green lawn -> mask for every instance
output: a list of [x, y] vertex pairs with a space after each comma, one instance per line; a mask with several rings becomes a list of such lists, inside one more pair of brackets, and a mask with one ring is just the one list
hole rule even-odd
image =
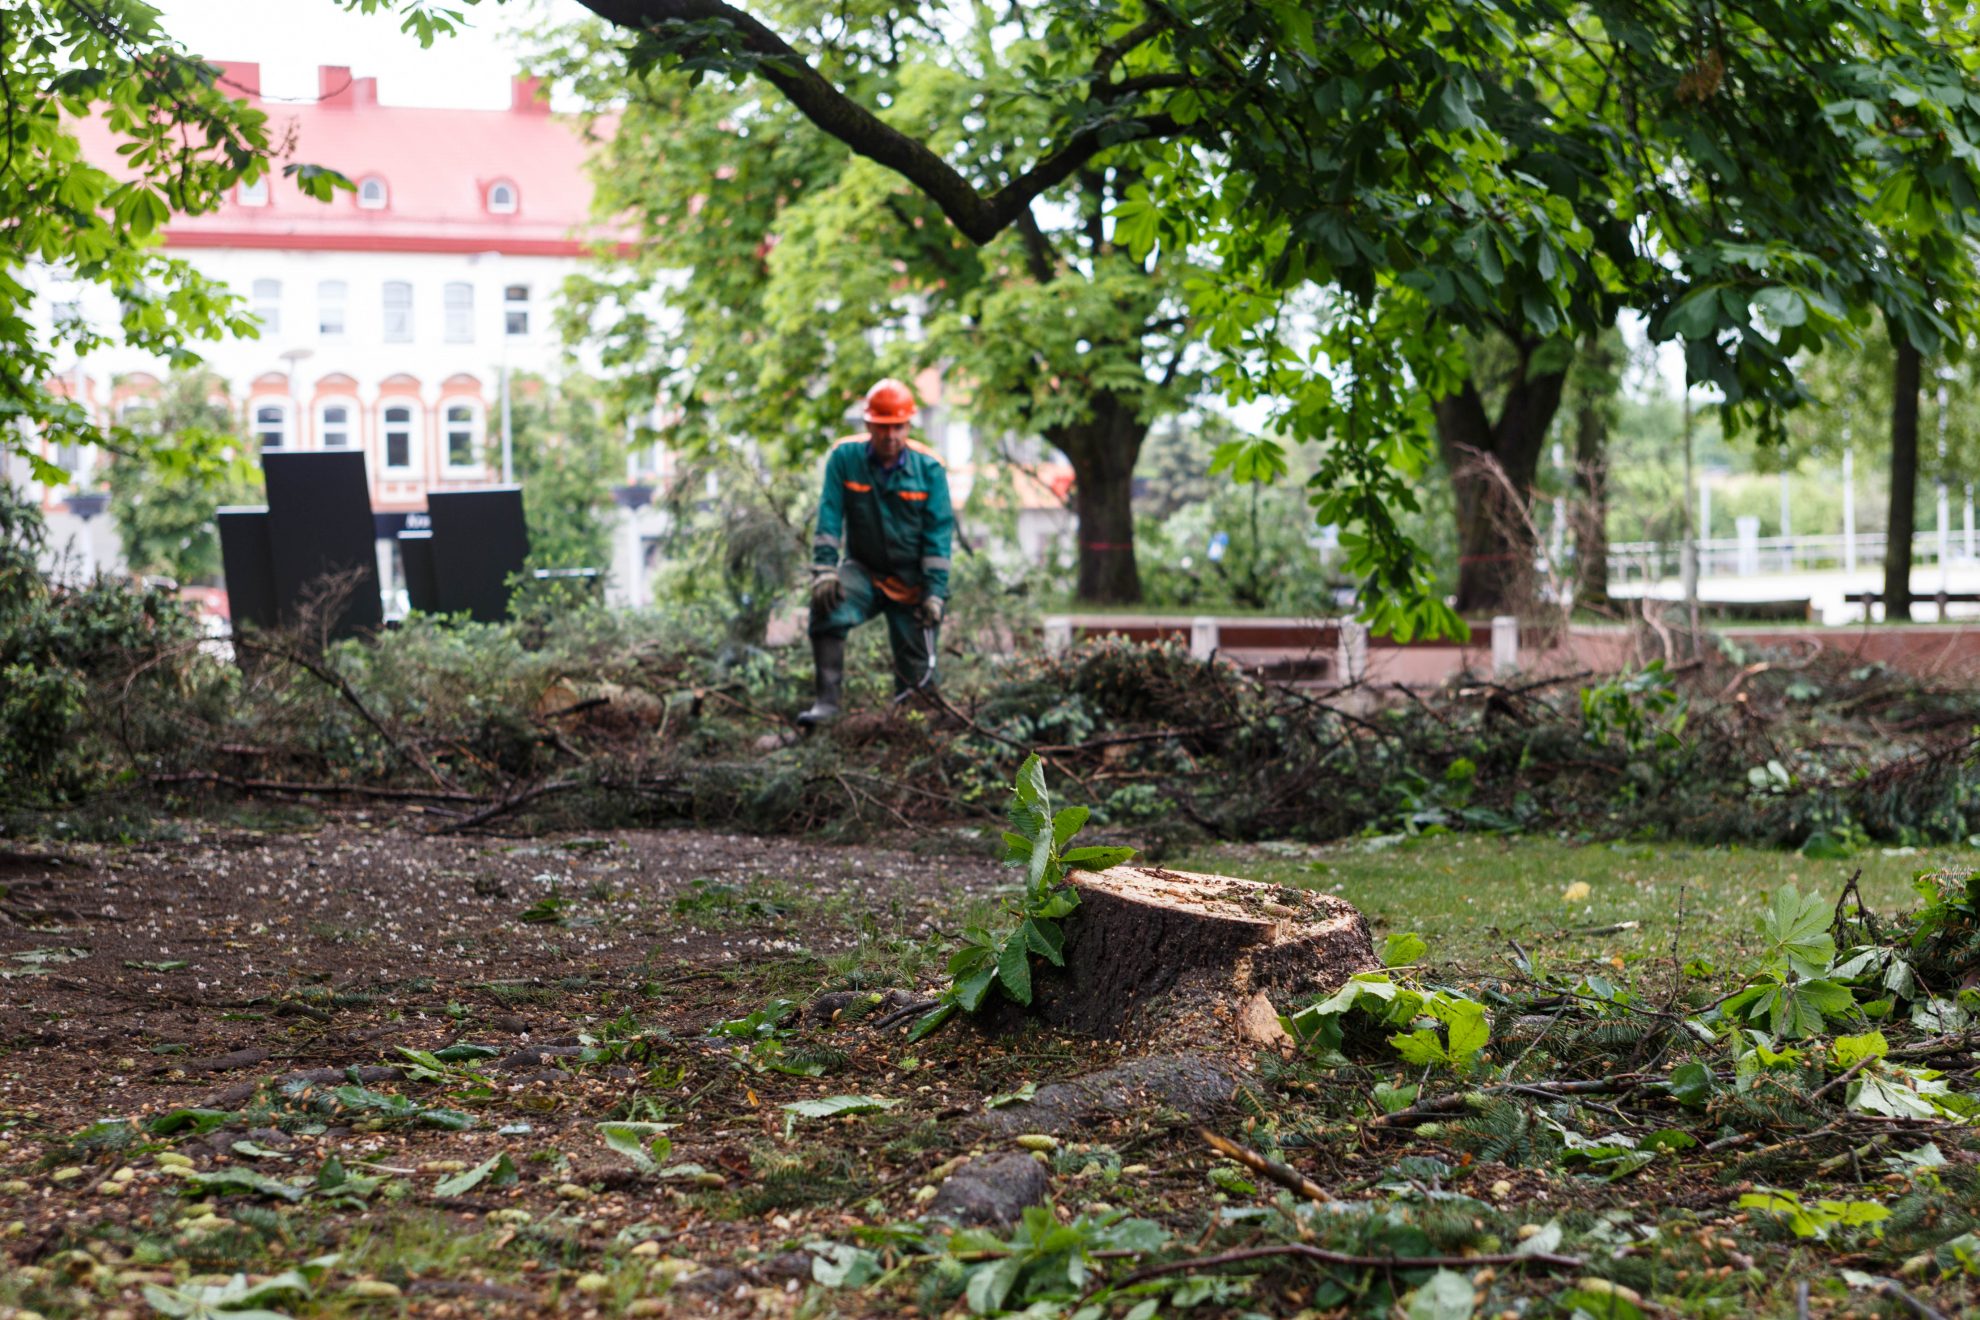
[[[1333, 892], [1359, 907], [1377, 934], [1414, 931], [1430, 941], [1430, 962], [1477, 973], [1499, 966], [1511, 939], [1536, 958], [1553, 963], [1668, 958], [1675, 935], [1679, 957], [1729, 967], [1755, 938], [1755, 922], [1774, 889], [1787, 883], [1830, 900], [1859, 868], [1864, 899], [1881, 913], [1912, 906], [1911, 881], [1920, 869], [1973, 869], [1980, 853], [1964, 847], [1887, 853], [1874, 847], [1847, 861], [1817, 861], [1787, 852], [1658, 844], [1574, 844], [1550, 838], [1445, 835], [1396, 841], [1354, 841], [1322, 847], [1291, 845], [1236, 846], [1201, 850], [1170, 864], [1179, 869], [1213, 872]], [[1587, 885], [1587, 895], [1567, 896], [1577, 883]], [[1637, 922], [1633, 930], [1606, 930], [1623, 922]]]

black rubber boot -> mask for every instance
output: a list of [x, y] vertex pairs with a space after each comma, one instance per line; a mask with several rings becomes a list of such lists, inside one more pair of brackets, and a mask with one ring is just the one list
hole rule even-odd
[[845, 638], [841, 636], [815, 636], [812, 640], [815, 670], [815, 699], [812, 707], [797, 716], [798, 724], [808, 726], [828, 723], [840, 715], [845, 648]]

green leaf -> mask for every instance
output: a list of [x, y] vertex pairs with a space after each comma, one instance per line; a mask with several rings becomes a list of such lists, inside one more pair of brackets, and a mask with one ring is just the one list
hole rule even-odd
[[991, 1096], [985, 1099], [983, 1106], [986, 1110], [1003, 1107], [1011, 1104], [1028, 1103], [1034, 1099], [1037, 1091], [1037, 1082], [1027, 1081], [1014, 1091]]
[[1030, 953], [1026, 940], [1020, 936], [1014, 936], [1004, 944], [998, 959], [997, 972], [1006, 992], [1019, 1004], [1030, 1005], [1032, 998], [1032, 983], [1030, 967]]
[[1680, 1065], [1674, 1069], [1667, 1084], [1670, 1095], [1689, 1108], [1703, 1109], [1715, 1091], [1715, 1083], [1711, 1070], [1702, 1063], [1693, 1062]]
[[1781, 956], [1785, 957], [1794, 971], [1805, 977], [1819, 977], [1825, 973], [1835, 954], [1834, 942], [1827, 931], [1833, 916], [1832, 908], [1814, 895], [1804, 896], [1789, 884], [1778, 890], [1762, 920], [1763, 931]]
[[434, 1195], [443, 1199], [459, 1196], [487, 1181], [495, 1188], [513, 1187], [520, 1180], [518, 1171], [506, 1152], [502, 1152], [471, 1168], [441, 1180], [434, 1188]]
[[596, 1127], [607, 1147], [630, 1161], [640, 1173], [655, 1173], [671, 1153], [671, 1141], [661, 1134], [676, 1125], [663, 1123], [619, 1121], [598, 1123]]
[[244, 1193], [269, 1196], [293, 1203], [301, 1201], [308, 1190], [304, 1187], [279, 1180], [248, 1169], [230, 1167], [201, 1172], [191, 1172], [182, 1177], [179, 1189], [186, 1194], [214, 1194]]
[[1023, 1256], [1014, 1254], [1003, 1259], [977, 1266], [969, 1276], [965, 1289], [965, 1300], [970, 1309], [980, 1315], [989, 1315], [1002, 1310], [1026, 1262]]
[[1832, 1050], [1835, 1066], [1844, 1070], [1863, 1060], [1874, 1060], [1886, 1057], [1889, 1051], [1888, 1043], [1882, 1031], [1873, 1031], [1866, 1034], [1839, 1036], [1832, 1043]]
[[973, 1013], [980, 1008], [990, 989], [997, 979], [998, 969], [994, 964], [980, 969], [956, 982], [954, 987], [958, 1002], [964, 1010]]
[[779, 1108], [795, 1117], [810, 1118], [823, 1118], [888, 1110], [902, 1104], [902, 1100], [872, 1095], [837, 1095], [786, 1103]]
[[1585, 1282], [1581, 1285], [1567, 1289], [1555, 1295], [1554, 1304], [1563, 1313], [1580, 1320], [1645, 1320], [1643, 1310], [1621, 1294], [1606, 1286], [1594, 1287]]
[[1055, 922], [1026, 918], [1020, 929], [1028, 948], [1046, 958], [1055, 966], [1064, 966], [1063, 948], [1065, 939], [1062, 928]]
[[1060, 860], [1067, 868], [1090, 870], [1105, 870], [1131, 861], [1137, 852], [1133, 848], [1105, 846], [1088, 846], [1069, 850], [1062, 855]]
[[813, 1253], [812, 1276], [814, 1282], [825, 1287], [862, 1287], [880, 1276], [882, 1270], [879, 1257], [875, 1252], [847, 1244], [821, 1242], [806, 1244]]
[[1753, 297], [1753, 303], [1775, 327], [1788, 328], [1803, 325], [1807, 319], [1807, 304], [1796, 290], [1781, 286], [1772, 286], [1759, 290]]
[[1412, 933], [1391, 933], [1385, 937], [1380, 957], [1384, 967], [1392, 968], [1415, 965], [1427, 951], [1427, 942], [1419, 935]]
[[952, 1001], [943, 1003], [919, 1019], [907, 1033], [906, 1040], [910, 1043], [917, 1042], [931, 1035], [949, 1020], [959, 1010], [959, 1005]]
[[1083, 827], [1090, 815], [1090, 809], [1084, 806], [1070, 806], [1059, 811], [1053, 821], [1053, 831], [1055, 846], [1061, 848]]
[[1389, 1042], [1407, 1062], [1417, 1067], [1450, 1062], [1450, 1056], [1435, 1031], [1425, 1028], [1405, 1035], [1400, 1034], [1389, 1037]]
[[1448, 1269], [1439, 1268], [1428, 1280], [1409, 1295], [1405, 1310], [1406, 1320], [1469, 1320], [1475, 1311], [1474, 1288], [1469, 1278]]
[[145, 1130], [152, 1135], [164, 1136], [189, 1131], [197, 1135], [211, 1131], [225, 1124], [233, 1116], [232, 1112], [213, 1109], [181, 1108], [158, 1115], [146, 1121]]
[[1454, 1061], [1465, 1061], [1481, 1052], [1489, 1042], [1489, 1028], [1483, 1006], [1469, 1001], [1447, 1001], [1433, 1007], [1433, 1013], [1447, 1024], [1449, 1040], [1449, 1053]]
[[1024, 805], [1034, 807], [1042, 813], [1049, 813], [1049, 796], [1046, 788], [1042, 763], [1036, 753], [1031, 753], [1018, 771], [1014, 783], [1014, 791], [1018, 801]]

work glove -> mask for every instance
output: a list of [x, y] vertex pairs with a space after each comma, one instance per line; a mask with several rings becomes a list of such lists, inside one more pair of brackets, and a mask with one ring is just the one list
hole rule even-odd
[[840, 604], [843, 598], [843, 589], [836, 566], [815, 565], [812, 570], [812, 579], [810, 592], [812, 609], [819, 612], [829, 612]]
[[946, 602], [944, 598], [927, 594], [920, 603], [919, 618], [923, 626], [931, 629], [939, 626], [943, 620]]

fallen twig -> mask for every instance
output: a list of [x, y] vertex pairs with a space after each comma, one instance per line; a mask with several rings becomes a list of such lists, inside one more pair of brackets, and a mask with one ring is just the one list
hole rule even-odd
[[1272, 1160], [1257, 1152], [1223, 1137], [1206, 1128], [1198, 1127], [1198, 1134], [1204, 1141], [1221, 1154], [1242, 1164], [1261, 1175], [1309, 1200], [1321, 1203], [1332, 1202], [1335, 1198], [1316, 1183], [1288, 1165]]
[[1622, 1094], [1638, 1089], [1652, 1079], [1629, 1075], [1611, 1078], [1569, 1081], [1502, 1084], [1459, 1093], [1424, 1102], [1401, 1111], [1375, 1117], [1368, 1124], [1374, 1128], [1397, 1127], [1419, 1119], [1463, 1110], [1469, 1096], [1511, 1092], [1547, 1097], [1562, 1097], [1599, 1094]]

